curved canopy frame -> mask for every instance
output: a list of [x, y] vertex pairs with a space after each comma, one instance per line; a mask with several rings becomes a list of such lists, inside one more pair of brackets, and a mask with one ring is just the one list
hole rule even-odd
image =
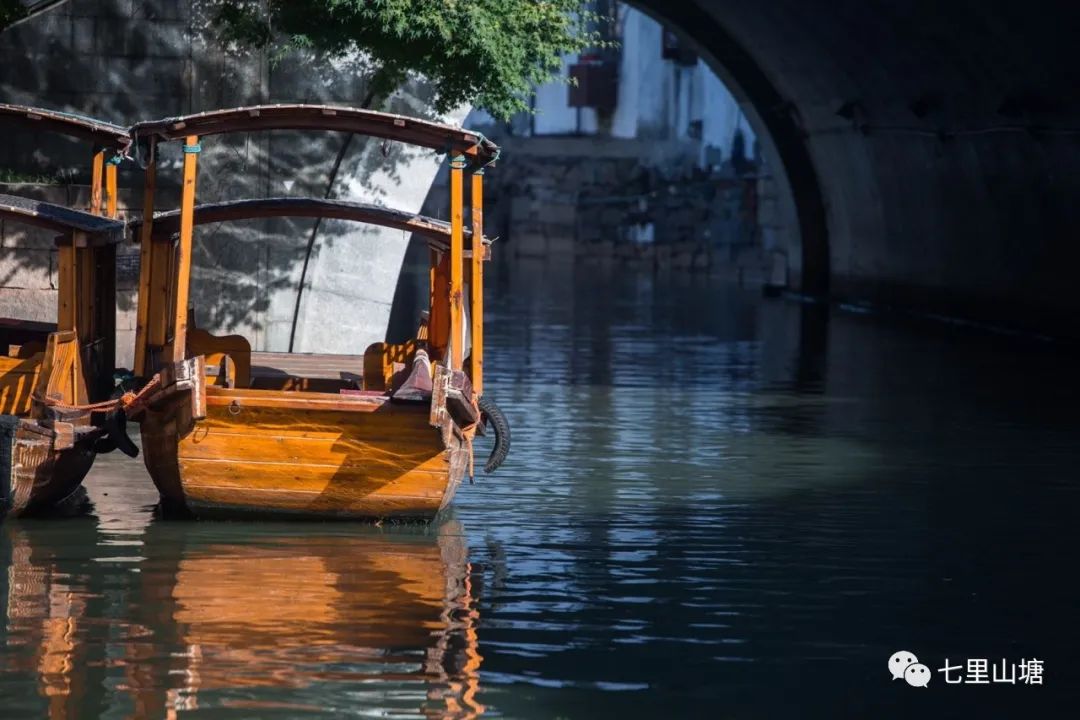
[[19, 196], [0, 194], [0, 218], [54, 231], [59, 234], [58, 243], [73, 236], [82, 235], [86, 240], [85, 244], [96, 245], [116, 244], [122, 240], [124, 231], [124, 223], [98, 215], [76, 210], [63, 206], [31, 199]]
[[345, 107], [302, 104], [275, 104], [228, 109], [138, 123], [131, 127], [131, 136], [136, 140], [153, 137], [163, 140], [178, 140], [186, 137], [269, 130], [327, 130], [348, 132], [402, 142], [446, 152], [453, 152], [468, 156], [474, 164], [486, 165], [498, 158], [499, 147], [481, 134], [458, 127], [389, 113]]
[[[194, 206], [193, 225], [276, 217], [328, 218], [353, 221], [395, 229], [417, 234], [425, 238], [434, 249], [446, 251], [450, 248], [451, 223], [424, 216], [365, 203], [328, 199], [279, 197], [275, 198], [242, 200]], [[177, 234], [180, 230], [181, 211], [176, 210], [154, 215], [151, 232], [153, 238], [162, 238]], [[132, 235], [138, 242], [142, 222], [131, 223]], [[484, 237], [484, 245], [490, 245], [491, 239]], [[465, 235], [471, 238], [471, 231], [465, 228]]]
[[125, 155], [133, 140], [127, 128], [84, 116], [53, 110], [20, 105], [0, 104], [0, 121], [21, 124], [25, 126], [44, 129], [51, 132], [87, 140], [98, 146], [116, 150], [118, 154]]

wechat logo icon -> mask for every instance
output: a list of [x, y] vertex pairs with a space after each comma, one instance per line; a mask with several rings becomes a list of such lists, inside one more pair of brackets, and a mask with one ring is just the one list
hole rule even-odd
[[902, 679], [913, 687], [927, 687], [931, 677], [931, 671], [926, 665], [919, 663], [917, 657], [909, 651], [897, 651], [889, 658], [888, 667], [893, 680]]

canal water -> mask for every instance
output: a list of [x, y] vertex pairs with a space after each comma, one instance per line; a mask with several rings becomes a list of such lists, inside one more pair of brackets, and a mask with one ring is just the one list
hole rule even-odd
[[[155, 718], [458, 717], [561, 718], [989, 717], [1075, 713], [1079, 677], [1076, 570], [1080, 565], [1080, 389], [1076, 358], [1043, 343], [781, 299], [694, 278], [537, 264], [491, 269], [488, 390], [507, 412], [514, 428], [513, 450], [503, 470], [461, 488], [451, 513], [432, 527], [263, 522], [182, 522], [154, 518], [155, 493], [139, 462], [103, 456], [88, 480], [89, 504], [80, 516], [0, 524], [0, 718]], [[888, 658], [900, 650], [914, 653], [931, 674], [925, 689], [891, 678]], [[979, 659], [992, 668], [1018, 667], [1016, 683], [981, 682]]]

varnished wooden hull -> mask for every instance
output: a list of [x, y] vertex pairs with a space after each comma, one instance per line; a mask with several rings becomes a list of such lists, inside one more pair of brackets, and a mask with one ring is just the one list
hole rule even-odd
[[[36, 342], [9, 348], [8, 356], [0, 356], [0, 425], [0, 514], [19, 516], [43, 511], [62, 503], [78, 489], [92, 466], [99, 442], [106, 433], [103, 423], [108, 407], [89, 404], [108, 396], [112, 383], [112, 337], [84, 345], [76, 331], [59, 331], [46, 334], [44, 346], [39, 350]], [[93, 395], [88, 388], [87, 377], [92, 381]], [[86, 336], [94, 337], [96, 332], [88, 331]]]
[[32, 421], [3, 415], [4, 426], [0, 436], [0, 499], [7, 516], [16, 517], [42, 511], [61, 503], [77, 491], [94, 462], [95, 454], [92, 440], [79, 441], [68, 447], [59, 448], [56, 434]]
[[394, 518], [430, 520], [450, 501], [469, 464], [469, 445], [457, 435], [431, 425], [430, 404], [396, 404], [383, 397], [352, 397], [327, 394], [206, 387], [205, 418], [192, 418], [190, 392], [179, 392], [147, 409], [140, 419], [145, 463], [165, 503], [205, 516], [268, 515], [320, 518]]

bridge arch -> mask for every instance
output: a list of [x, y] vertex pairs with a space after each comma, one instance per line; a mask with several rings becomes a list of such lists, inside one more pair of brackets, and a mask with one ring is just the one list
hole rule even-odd
[[802, 246], [801, 287], [806, 291], [970, 319], [1079, 338], [1080, 296], [1074, 290], [1080, 247], [1072, 238], [1080, 217], [1080, 161], [1080, 98], [1075, 91], [1080, 75], [1067, 28], [1080, 27], [1080, 5], [1051, 0], [960, 2], [853, 0], [773, 0], [764, 4], [731, 0], [632, 0], [633, 4], [689, 38], [746, 107], [748, 116], [787, 175], [797, 213]]
[[768, 78], [761, 66], [715, 18], [694, 2], [669, 2], [665, 0], [629, 0], [633, 5], [690, 41], [715, 74], [721, 79], [736, 99], [760, 142], [763, 156], [778, 180], [777, 185], [786, 196], [780, 202], [794, 215], [793, 222], [786, 226], [781, 244], [786, 251], [791, 285], [801, 292], [820, 296], [828, 293], [830, 276], [828, 231], [823, 200], [814, 165], [807, 149], [796, 117], [790, 111], [790, 104]]

